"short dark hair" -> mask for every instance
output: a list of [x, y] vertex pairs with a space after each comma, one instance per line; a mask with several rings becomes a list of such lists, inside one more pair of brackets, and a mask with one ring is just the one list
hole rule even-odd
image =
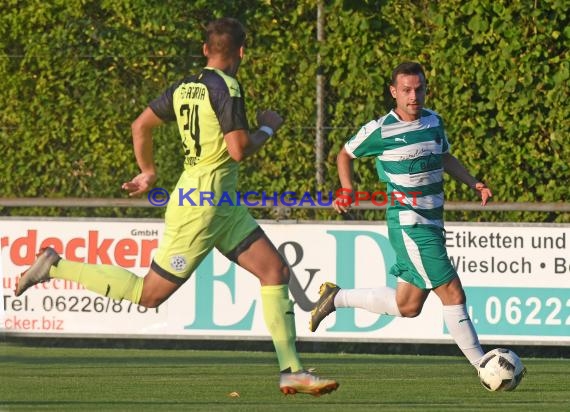
[[426, 77], [423, 68], [419, 63], [415, 62], [403, 62], [394, 69], [392, 73], [391, 83], [393, 86], [396, 84], [397, 76], [401, 74], [408, 75], [422, 75], [425, 83]]
[[238, 51], [245, 43], [246, 33], [243, 25], [236, 19], [228, 17], [224, 17], [210, 22], [206, 27], [206, 37], [205, 42], [207, 45], [210, 52], [214, 54], [220, 54], [226, 57], [228, 57]]

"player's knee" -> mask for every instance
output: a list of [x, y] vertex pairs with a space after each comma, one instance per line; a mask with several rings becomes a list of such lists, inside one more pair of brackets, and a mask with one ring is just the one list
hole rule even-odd
[[460, 294], [458, 294], [451, 297], [451, 299], [449, 299], [449, 305], [461, 305], [466, 303], [466, 299], [464, 293]]
[[421, 309], [415, 309], [417, 310], [410, 309], [409, 309], [402, 311], [401, 309], [400, 311], [403, 317], [410, 318], [414, 318], [418, 316], [421, 312]]
[[402, 316], [403, 317], [410, 318], [414, 318], [418, 316], [421, 313], [423, 305], [407, 304], [406, 305], [400, 306], [398, 308]]
[[445, 291], [448, 293], [440, 294], [439, 297], [441, 301], [443, 305], [461, 305], [466, 303], [466, 297], [463, 289], [460, 287], [458, 288], [452, 288]]

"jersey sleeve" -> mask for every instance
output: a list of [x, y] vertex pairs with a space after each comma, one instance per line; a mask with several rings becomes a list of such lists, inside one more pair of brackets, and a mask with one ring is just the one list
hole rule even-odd
[[442, 149], [442, 153], [449, 153], [451, 147], [449, 143], [448, 138], [447, 132], [444, 131], [443, 134]]
[[165, 122], [174, 121], [176, 120], [176, 114], [174, 110], [173, 103], [173, 96], [174, 92], [182, 82], [180, 81], [170, 86], [161, 96], [156, 98], [149, 103], [149, 106], [152, 110], [159, 118]]
[[226, 134], [232, 131], [243, 129], [248, 130], [249, 128], [245, 108], [245, 104], [243, 96], [243, 90], [237, 80], [228, 84], [224, 83], [225, 87], [210, 89], [210, 95], [212, 107], [219, 121], [222, 133]]
[[444, 153], [449, 153], [450, 151], [450, 146], [448, 138], [448, 136], [443, 120], [441, 116], [437, 115], [440, 123], [442, 138], [442, 143], [441, 152]]
[[344, 147], [348, 154], [354, 158], [378, 156], [384, 151], [380, 124], [375, 120], [373, 120], [361, 127], [359, 131], [347, 142]]

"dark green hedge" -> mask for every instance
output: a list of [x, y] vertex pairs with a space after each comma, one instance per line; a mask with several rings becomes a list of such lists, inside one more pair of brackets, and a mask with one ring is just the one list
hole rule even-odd
[[[131, 145], [130, 124], [142, 109], [170, 83], [205, 63], [201, 53], [201, 26], [210, 19], [230, 14], [242, 20], [248, 29], [246, 57], [239, 75], [246, 90], [250, 120], [254, 121], [256, 108], [271, 107], [283, 113], [287, 120], [282, 130], [260, 153], [242, 165], [242, 189], [273, 191], [335, 190], [338, 185], [334, 159], [341, 145], [361, 124], [384, 113], [393, 104], [386, 90], [392, 68], [402, 60], [419, 60], [427, 69], [429, 88], [428, 106], [440, 112], [446, 121], [454, 154], [492, 187], [497, 201], [568, 201], [570, 190], [570, 110], [569, 13], [566, 0], [522, 2], [444, 0], [440, 1], [325, 1], [325, 42], [316, 41], [317, 0], [279, 1], [260, 0], [240, 1], [173, 0], [166, 2], [143, 0], [105, 1], [57, 0], [50, 2], [5, 0], [0, 7], [0, 74], [4, 84], [0, 91], [0, 197], [123, 197], [119, 186], [137, 172]], [[326, 83], [326, 185], [317, 188], [314, 167], [317, 54], [321, 53]], [[159, 186], [172, 187], [181, 168], [182, 152], [175, 127], [168, 126], [157, 132], [155, 150], [160, 173]], [[1, 214], [161, 216], [162, 210], [144, 209], [60, 210], [62, 209], [0, 209]], [[569, 221], [568, 215], [536, 213], [488, 213], [478, 214], [448, 213], [447, 219], [491, 220]], [[378, 188], [372, 160], [357, 162], [361, 188]], [[474, 194], [451, 180], [447, 187], [448, 200], [474, 200]], [[331, 218], [331, 212], [295, 211], [294, 218]], [[360, 218], [382, 218], [382, 211], [356, 214]], [[256, 211], [257, 217], [269, 217], [268, 212]]]

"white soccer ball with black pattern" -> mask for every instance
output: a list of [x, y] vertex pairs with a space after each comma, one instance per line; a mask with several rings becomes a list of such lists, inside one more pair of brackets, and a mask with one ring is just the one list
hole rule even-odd
[[479, 377], [482, 385], [489, 391], [512, 391], [519, 385], [526, 372], [526, 369], [521, 360], [516, 353], [511, 350], [502, 348], [497, 348], [486, 353], [481, 360], [478, 369]]

